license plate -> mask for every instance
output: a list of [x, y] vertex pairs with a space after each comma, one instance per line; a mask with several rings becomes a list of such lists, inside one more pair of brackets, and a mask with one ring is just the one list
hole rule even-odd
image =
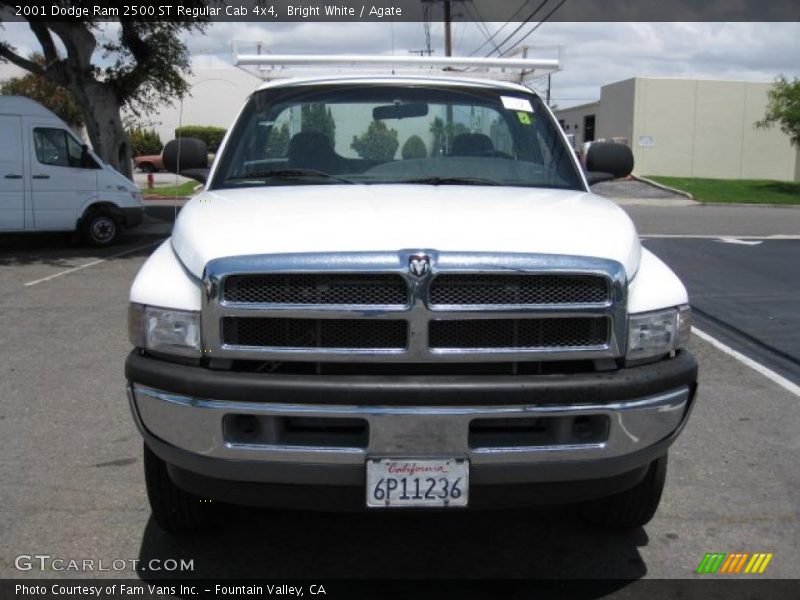
[[381, 458], [367, 460], [367, 506], [387, 508], [396, 507], [467, 507], [469, 486], [469, 462], [465, 459], [440, 459], [436, 460], [394, 459]]

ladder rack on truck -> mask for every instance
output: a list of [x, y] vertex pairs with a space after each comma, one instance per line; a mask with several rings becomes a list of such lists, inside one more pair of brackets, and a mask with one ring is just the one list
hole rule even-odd
[[234, 44], [233, 63], [240, 68], [259, 67], [252, 73], [265, 80], [281, 79], [322, 75], [326, 76], [351, 75], [355, 72], [365, 76], [447, 76], [498, 80], [525, 83], [531, 80], [560, 70], [561, 58], [561, 48], [558, 58], [526, 58], [528, 47], [520, 48], [518, 52], [524, 55], [499, 58], [410, 56], [320, 55], [283, 55], [239, 53]]

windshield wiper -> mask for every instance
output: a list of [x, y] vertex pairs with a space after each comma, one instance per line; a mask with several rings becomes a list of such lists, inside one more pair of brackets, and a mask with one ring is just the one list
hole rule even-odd
[[470, 177], [445, 177], [429, 176], [424, 177], [409, 179], [398, 181], [396, 183], [443, 185], [489, 185], [500, 186], [506, 184], [489, 179]]
[[339, 182], [350, 184], [354, 184], [354, 181], [335, 175], [321, 171], [310, 169], [295, 168], [291, 169], [275, 169], [255, 171], [246, 175], [226, 178], [225, 182], [245, 181], [256, 179], [284, 178], [288, 179], [313, 178], [317, 178], [332, 179]]

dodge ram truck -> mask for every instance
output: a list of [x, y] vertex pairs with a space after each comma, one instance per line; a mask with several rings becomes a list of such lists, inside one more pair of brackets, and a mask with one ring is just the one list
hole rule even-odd
[[197, 177], [206, 187], [180, 210], [171, 235], [144, 263], [131, 287], [128, 328], [133, 348], [125, 367], [130, 408], [144, 442], [145, 481], [154, 518], [163, 529], [177, 533], [200, 530], [214, 523], [219, 503], [321, 510], [469, 510], [568, 502], [590, 524], [612, 529], [641, 527], [654, 516], [665, 484], [668, 450], [688, 421], [697, 388], [697, 362], [686, 348], [692, 317], [685, 286], [664, 263], [642, 246], [632, 221], [617, 205], [590, 192], [592, 182], [629, 175], [634, 165], [631, 150], [622, 144], [593, 144], [582, 168], [548, 106], [525, 84], [450, 72], [418, 75], [331, 75], [267, 81], [248, 98], [209, 169], [204, 144], [190, 139], [171, 141], [163, 154], [168, 169]]

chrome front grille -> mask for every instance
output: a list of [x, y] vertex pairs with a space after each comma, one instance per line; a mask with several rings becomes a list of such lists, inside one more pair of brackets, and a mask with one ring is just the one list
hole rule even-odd
[[409, 291], [405, 280], [400, 275], [390, 274], [250, 274], [227, 277], [224, 284], [223, 297], [225, 301], [245, 303], [314, 305], [407, 305], [409, 297]]
[[444, 320], [430, 322], [429, 337], [429, 344], [432, 349], [506, 349], [536, 351], [546, 351], [562, 349], [599, 347], [607, 343], [609, 338], [608, 318], [603, 317], [568, 317], [564, 318], [537, 319], [535, 318], [515, 319]]
[[592, 275], [550, 274], [482, 274], [441, 274], [433, 279], [430, 287], [429, 296], [430, 303], [435, 306], [478, 306], [509, 305], [530, 306], [560, 304], [601, 304], [609, 301], [611, 291], [607, 277]]
[[375, 319], [353, 320], [241, 317], [224, 317], [222, 321], [223, 340], [226, 345], [258, 347], [286, 348], [363, 349], [405, 349], [408, 343], [407, 322], [403, 320], [381, 320]]
[[[624, 353], [627, 291], [625, 272], [620, 263], [602, 259], [552, 255], [457, 253], [412, 250], [396, 252], [273, 255], [226, 258], [212, 261], [206, 266], [202, 313], [204, 354], [212, 358], [271, 361], [384, 361], [404, 363], [572, 360], [618, 357]], [[429, 259], [429, 267], [415, 274], [422, 255]]]

